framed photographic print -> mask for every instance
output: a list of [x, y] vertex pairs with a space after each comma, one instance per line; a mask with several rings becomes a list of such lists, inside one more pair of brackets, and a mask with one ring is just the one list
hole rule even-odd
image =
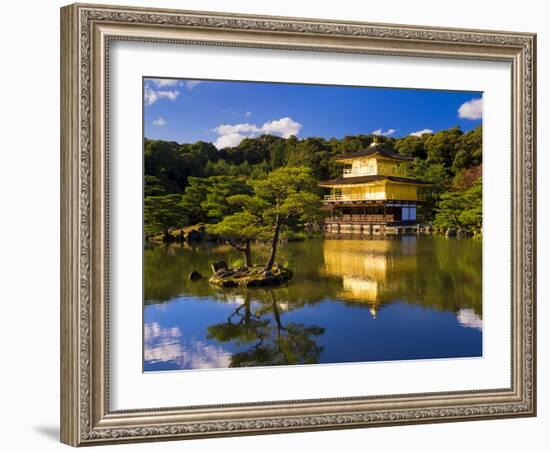
[[536, 414], [535, 354], [535, 34], [456, 29], [75, 4], [61, 9], [62, 65], [62, 242], [61, 419], [62, 441], [73, 446], [98, 444], [528, 416]]

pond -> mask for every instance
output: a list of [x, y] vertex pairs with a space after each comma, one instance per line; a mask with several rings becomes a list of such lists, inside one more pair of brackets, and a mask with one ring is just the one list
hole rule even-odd
[[[482, 356], [482, 242], [474, 239], [450, 239], [440, 236], [361, 237], [357, 238], [338, 236], [338, 238], [318, 238], [282, 245], [277, 260], [294, 270], [294, 278], [287, 285], [275, 288], [217, 289], [208, 283], [212, 263], [221, 259], [235, 265], [243, 264], [241, 255], [229, 246], [210, 243], [169, 245], [146, 248], [144, 254], [144, 370], [151, 371], [324, 363], [361, 362]], [[254, 263], [266, 261], [268, 249], [261, 245], [253, 248]], [[188, 275], [195, 269], [204, 276], [198, 281], [189, 280]]]

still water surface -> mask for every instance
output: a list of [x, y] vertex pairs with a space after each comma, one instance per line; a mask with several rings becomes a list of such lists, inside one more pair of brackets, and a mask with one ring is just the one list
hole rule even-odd
[[[356, 362], [482, 356], [481, 242], [473, 239], [458, 240], [435, 236], [404, 236], [393, 238], [363, 237], [359, 239], [315, 239], [284, 244], [277, 259], [294, 270], [294, 278], [287, 286], [267, 289], [218, 290], [207, 283], [211, 263], [220, 259], [239, 264], [240, 255], [229, 246], [216, 244], [174, 245], [145, 249], [144, 280], [145, 305], [144, 318], [144, 370], [148, 371], [298, 364]], [[257, 247], [253, 253], [259, 262], [266, 259], [267, 248]], [[187, 276], [194, 269], [205, 275], [203, 279], [193, 282]]]

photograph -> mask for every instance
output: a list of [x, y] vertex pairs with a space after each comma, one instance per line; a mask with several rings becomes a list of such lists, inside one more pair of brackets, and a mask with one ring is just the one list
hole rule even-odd
[[143, 372], [307, 365], [483, 357], [482, 259], [483, 229], [483, 92], [385, 87], [299, 84], [237, 80], [191, 79], [145, 76], [143, 82]]

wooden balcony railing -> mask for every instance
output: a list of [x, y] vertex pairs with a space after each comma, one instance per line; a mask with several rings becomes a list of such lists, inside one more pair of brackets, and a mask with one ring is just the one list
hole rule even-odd
[[388, 214], [384, 215], [380, 214], [372, 214], [370, 215], [343, 215], [335, 217], [328, 217], [325, 219], [325, 223], [373, 223], [388, 222], [392, 222], [396, 221], [394, 214]]
[[365, 193], [363, 194], [332, 194], [324, 196], [324, 200], [328, 202], [350, 201], [371, 200], [382, 200], [386, 199], [386, 193]]
[[401, 176], [406, 176], [406, 172], [404, 169], [395, 167], [391, 168], [381, 168], [377, 170], [373, 167], [366, 167], [362, 168], [345, 168], [343, 171], [343, 178], [362, 176], [371, 175], [378, 175]]
[[417, 192], [416, 198], [401, 198], [396, 195], [384, 192], [379, 192], [377, 193], [349, 194], [332, 194], [324, 196], [324, 201], [328, 203], [335, 202], [348, 202], [352, 201], [373, 200], [392, 200], [423, 201], [425, 197], [421, 194]]

